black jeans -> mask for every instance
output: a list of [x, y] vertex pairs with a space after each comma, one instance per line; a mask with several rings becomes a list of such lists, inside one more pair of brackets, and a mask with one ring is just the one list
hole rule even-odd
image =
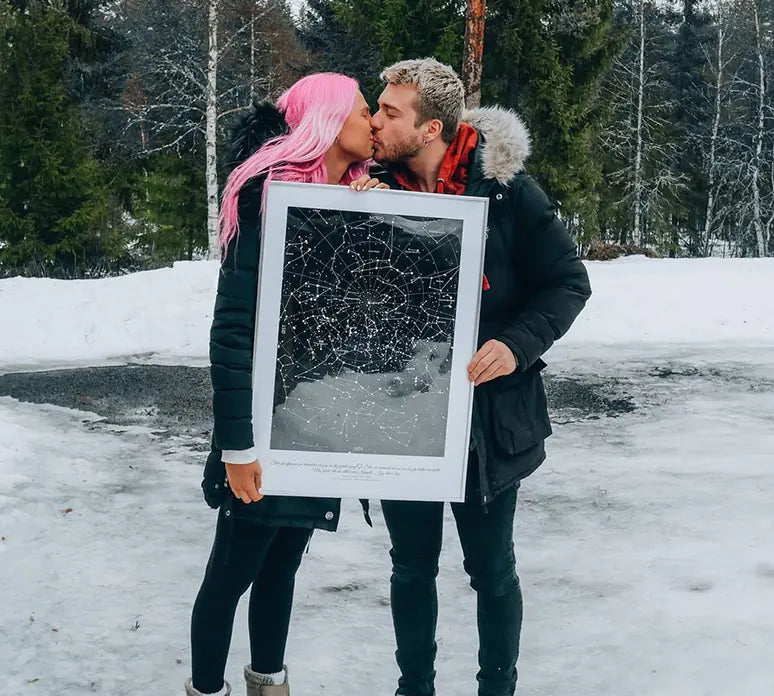
[[[516, 668], [522, 619], [522, 599], [513, 550], [513, 528], [518, 487], [502, 491], [485, 509], [480, 502], [477, 459], [474, 452], [470, 459], [465, 503], [453, 503], [452, 507], [464, 556], [464, 567], [477, 594], [477, 618], [479, 641], [478, 696], [512, 696], [515, 692], [517, 673]], [[401, 674], [397, 694], [404, 696], [434, 696], [434, 663], [437, 648], [435, 638], [438, 610], [436, 579], [442, 540], [444, 503], [383, 501], [382, 508], [392, 543], [391, 605], [397, 646], [396, 657]]]
[[249, 605], [249, 632], [252, 669], [262, 673], [274, 673], [282, 671], [292, 606], [295, 575], [312, 534], [311, 529], [268, 526], [239, 520], [228, 521], [220, 509], [214, 542], [201, 587], [194, 604], [191, 623], [192, 677], [193, 687], [204, 693], [213, 693], [222, 689], [236, 608], [240, 598], [252, 583]]

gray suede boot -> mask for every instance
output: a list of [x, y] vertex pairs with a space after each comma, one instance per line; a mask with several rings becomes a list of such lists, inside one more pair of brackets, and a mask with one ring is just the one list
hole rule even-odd
[[[192, 684], [192, 680], [188, 679], [185, 684], [186, 696], [210, 696], [205, 694], [194, 688]], [[220, 696], [222, 693], [222, 696], [231, 696], [231, 687], [228, 682], [224, 680], [225, 693], [222, 688], [221, 691], [216, 693]]]
[[285, 673], [285, 683], [281, 685], [268, 685], [263, 683], [261, 677], [251, 669], [249, 664], [244, 667], [244, 675], [246, 683], [246, 696], [290, 696], [289, 683], [289, 677], [287, 667], [283, 666]]

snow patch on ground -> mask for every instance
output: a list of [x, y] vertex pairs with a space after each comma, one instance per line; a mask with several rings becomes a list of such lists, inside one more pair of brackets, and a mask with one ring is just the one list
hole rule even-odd
[[[595, 295], [566, 339], [548, 354], [556, 377], [623, 378], [639, 407], [632, 414], [561, 424], [549, 442], [549, 460], [521, 489], [515, 542], [525, 600], [520, 691], [555, 696], [708, 696], [723, 693], [764, 696], [774, 693], [771, 647], [774, 642], [774, 528], [771, 501], [774, 488], [774, 260], [628, 260], [588, 263]], [[215, 517], [202, 500], [199, 488], [203, 455], [179, 440], [158, 438], [149, 428], [108, 426], [93, 414], [0, 397], [0, 666], [7, 691], [49, 695], [179, 693], [190, 670], [188, 619], [212, 541]], [[0, 280], [0, 370], [136, 361], [205, 364], [218, 264], [197, 262], [120, 278], [90, 281]], [[364, 525], [356, 501], [346, 501], [339, 534], [316, 534], [300, 572], [288, 659], [295, 693], [338, 693], [377, 694], [393, 694], [396, 675], [389, 609], [389, 543], [377, 505], [374, 530]], [[475, 597], [467, 582], [452, 519], [447, 515], [440, 576], [439, 695], [475, 692]], [[228, 677], [241, 692], [241, 668], [248, 658], [245, 600], [236, 620]]]
[[[768, 381], [753, 389], [746, 373], [720, 384], [715, 377], [642, 378], [651, 402], [661, 406], [625, 415], [562, 425], [550, 442], [548, 462], [521, 489], [515, 541], [526, 604], [520, 688], [526, 693], [568, 696], [617, 695], [707, 696], [717, 693], [768, 696], [774, 689], [769, 653], [774, 637], [774, 518], [771, 514], [774, 440], [774, 370], [758, 367], [751, 370]], [[190, 609], [203, 572], [214, 529], [214, 514], [204, 506], [198, 487], [203, 456], [180, 446], [164, 450], [145, 428], [107, 428], [89, 413], [0, 399], [0, 559], [0, 670], [10, 687], [34, 694], [131, 694], [138, 690], [179, 694], [190, 667], [188, 632]], [[337, 692], [344, 671], [348, 690], [368, 695], [394, 692], [393, 638], [389, 615], [389, 542], [377, 505], [374, 530], [365, 526], [355, 501], [346, 501], [339, 534], [317, 533], [299, 574], [293, 628], [288, 653], [295, 690], [301, 693]], [[467, 584], [452, 518], [447, 515], [440, 577], [439, 694], [475, 688], [475, 596]], [[241, 690], [239, 672], [248, 655], [245, 597], [237, 617], [228, 674]], [[615, 376], [640, 369], [618, 365]], [[562, 365], [558, 373], [574, 374], [572, 363]]]
[[[8, 329], [0, 348], [0, 370], [17, 371], [37, 366], [55, 367], [109, 364], [125, 359], [148, 362], [205, 365], [218, 270], [216, 261], [178, 262], [173, 267], [107, 279], [75, 281], [15, 278], [0, 281], [0, 324]], [[774, 295], [774, 259], [647, 259], [643, 257], [628, 257], [611, 262], [587, 262], [594, 295], [562, 344], [563, 350], [589, 351], [591, 346], [618, 346], [630, 353], [645, 345], [714, 345], [723, 350], [774, 344], [774, 314], [771, 310], [771, 299]]]

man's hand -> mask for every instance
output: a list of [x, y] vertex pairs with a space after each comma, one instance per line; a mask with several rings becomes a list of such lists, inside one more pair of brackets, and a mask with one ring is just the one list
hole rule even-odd
[[260, 501], [264, 497], [259, 491], [261, 487], [262, 470], [257, 460], [249, 464], [225, 464], [228, 483], [234, 495], [245, 503], [256, 502]]
[[474, 355], [468, 367], [469, 380], [474, 382], [476, 387], [482, 383], [498, 377], [510, 374], [515, 371], [517, 364], [515, 357], [509, 347], [500, 341], [491, 338]]

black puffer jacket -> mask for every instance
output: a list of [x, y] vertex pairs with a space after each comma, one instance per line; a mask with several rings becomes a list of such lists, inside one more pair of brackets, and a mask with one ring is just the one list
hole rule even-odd
[[[336, 499], [268, 496], [256, 503], [245, 504], [235, 497], [224, 486], [225, 468], [221, 461], [221, 450], [244, 450], [253, 446], [252, 407], [252, 366], [260, 243], [262, 181], [256, 178], [244, 186], [239, 195], [239, 215], [240, 233], [230, 244], [220, 271], [210, 337], [210, 353], [214, 424], [212, 448], [206, 464], [202, 487], [207, 501], [213, 508], [223, 505], [230, 518], [246, 519], [270, 525], [315, 528], [333, 531], [337, 528], [340, 514], [340, 501]], [[262, 104], [254, 107], [234, 129], [229, 155], [229, 167], [233, 168], [246, 159], [270, 138], [285, 132], [286, 126], [283, 116], [272, 105]]]
[[[479, 142], [471, 157], [466, 195], [488, 197], [490, 201], [484, 271], [491, 288], [482, 293], [478, 347], [493, 338], [504, 342], [514, 353], [518, 366], [514, 373], [482, 384], [475, 389], [471, 443], [484, 463], [480, 470], [481, 501], [487, 503], [500, 491], [533, 472], [545, 459], [544, 440], [552, 433], [540, 371], [546, 366], [540, 357], [568, 330], [592, 293], [587, 273], [574, 244], [540, 186], [522, 171], [530, 150], [529, 133], [516, 114], [504, 109], [489, 107], [466, 112], [464, 120], [479, 131]], [[399, 188], [397, 181], [388, 172], [378, 168], [373, 171], [393, 188]]]

